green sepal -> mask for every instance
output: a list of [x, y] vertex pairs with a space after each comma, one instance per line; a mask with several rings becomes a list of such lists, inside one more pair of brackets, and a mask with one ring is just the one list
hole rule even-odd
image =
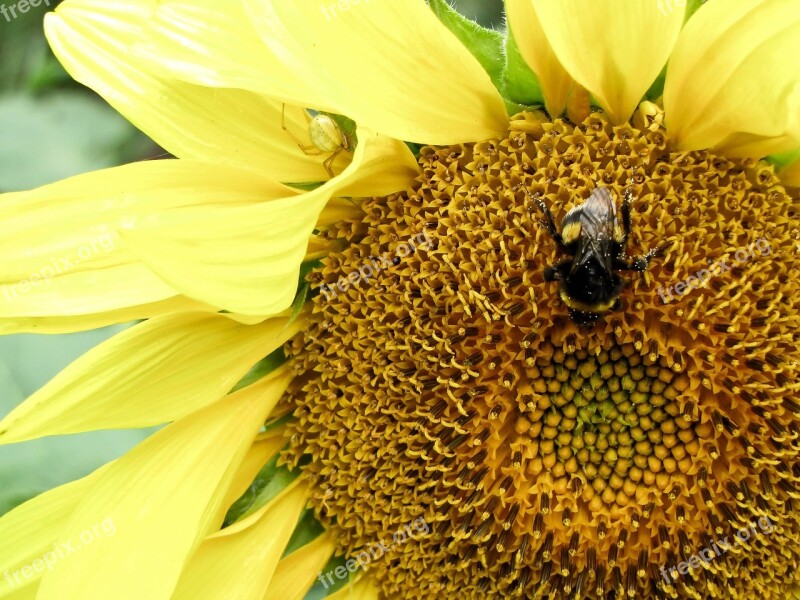
[[508, 112], [514, 114], [532, 105], [541, 104], [541, 94], [538, 80], [527, 66], [514, 45], [512, 51], [516, 50], [516, 56], [511, 61], [507, 60], [509, 37], [497, 31], [483, 27], [458, 12], [445, 0], [429, 0], [429, 4], [433, 12], [440, 20], [474, 56], [488, 74], [492, 82], [503, 98]]
[[505, 54], [504, 93], [508, 101], [527, 107], [544, 105], [544, 98], [538, 78], [530, 68], [522, 56], [509, 28], [505, 41]]
[[645, 94], [645, 99], [647, 100], [654, 101], [663, 95], [667, 67], [664, 66], [658, 76]]
[[275, 498], [293, 482], [300, 474], [300, 469], [290, 471], [286, 466], [278, 466], [279, 453], [274, 456], [264, 465], [246, 491], [232, 504], [227, 513], [223, 524], [223, 528], [243, 519], [257, 511]]
[[299, 276], [298, 289], [293, 304], [292, 313], [290, 317], [290, 323], [294, 321], [300, 313], [307, 299], [312, 299], [320, 292], [316, 289], [312, 289], [310, 284], [306, 279], [308, 274], [313, 270], [323, 264], [319, 258], [314, 260], [306, 261], [301, 264]]
[[305, 182], [283, 183], [286, 185], [293, 188], [298, 189], [302, 191], [312, 191], [322, 186], [325, 182], [320, 181], [318, 182]]
[[324, 526], [316, 519], [313, 509], [305, 509], [301, 515], [297, 525], [281, 557], [285, 557], [319, 537], [325, 530]]
[[489, 75], [497, 89], [502, 91], [504, 65], [503, 50], [503, 35], [499, 32], [485, 28], [457, 12], [446, 0], [429, 0], [429, 4], [433, 12], [439, 19], [467, 48], [479, 62]]
[[311, 288], [310, 284], [307, 282], [301, 282], [298, 289], [293, 305], [289, 323], [294, 322], [302, 310]]
[[800, 149], [771, 155], [766, 157], [766, 160], [780, 169], [800, 159]]
[[[346, 569], [347, 558], [344, 556], [334, 556], [328, 562], [319, 574], [318, 579], [306, 595], [305, 600], [317, 599], [321, 599], [331, 595], [348, 585], [355, 582], [360, 574], [359, 572], [353, 573], [348, 572], [346, 576], [340, 579], [336, 576], [335, 571], [337, 567], [342, 567]], [[331, 578], [326, 578], [329, 573]], [[331, 579], [333, 583], [330, 583]]]
[[405, 142], [406, 145], [417, 159], [420, 155], [420, 150], [426, 145], [412, 142]]
[[689, 20], [700, 7], [709, 0], [686, 0], [685, 14], [684, 19], [684, 23]]
[[294, 416], [292, 412], [290, 412], [268, 421], [267, 421], [262, 428], [262, 432], [267, 432], [283, 426], [285, 425], [294, 419]]
[[283, 364], [287, 360], [281, 346], [254, 365], [232, 389], [231, 393], [243, 388], [256, 382]]

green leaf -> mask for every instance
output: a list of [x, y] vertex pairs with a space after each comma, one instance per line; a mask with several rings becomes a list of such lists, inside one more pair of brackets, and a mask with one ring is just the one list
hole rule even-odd
[[522, 105], [527, 106], [544, 105], [544, 98], [540, 84], [537, 77], [527, 64], [522, 56], [509, 28], [505, 42], [505, 61], [504, 84], [504, 93], [509, 101]]
[[300, 470], [291, 471], [284, 466], [278, 466], [280, 452], [269, 460], [262, 468], [248, 488], [231, 506], [225, 518], [223, 527], [226, 527], [252, 514], [265, 505], [274, 498], [300, 475]]

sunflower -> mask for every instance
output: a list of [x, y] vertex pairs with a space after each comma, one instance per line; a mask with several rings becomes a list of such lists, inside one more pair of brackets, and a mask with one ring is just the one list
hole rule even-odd
[[[310, 588], [331, 598], [787, 598], [800, 582], [800, 461], [798, 248], [800, 240], [800, 72], [791, 59], [800, 49], [800, 13], [792, 0], [713, 0], [684, 7], [670, 1], [506, 0], [508, 33], [485, 30], [459, 16], [443, 1], [230, 0], [66, 0], [45, 22], [50, 45], [68, 70], [177, 158], [127, 165], [0, 197], [4, 331], [63, 332], [143, 320], [87, 353], [0, 422], [0, 443], [91, 430], [169, 424], [126, 455], [85, 478], [32, 499], [0, 519], [0, 598], [260, 598], [303, 598]], [[571, 318], [569, 299], [547, 275], [564, 255], [537, 213], [547, 207], [559, 222], [600, 188], [631, 199], [629, 253], [655, 251], [645, 271], [623, 274], [618, 306], [585, 326]]]

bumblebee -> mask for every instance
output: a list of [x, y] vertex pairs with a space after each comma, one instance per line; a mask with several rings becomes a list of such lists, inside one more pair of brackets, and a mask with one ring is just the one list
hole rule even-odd
[[641, 272], [646, 270], [651, 260], [659, 254], [659, 248], [651, 250], [646, 254], [632, 259], [626, 258], [626, 248], [631, 228], [631, 206], [634, 198], [630, 186], [625, 189], [623, 202], [619, 214], [610, 189], [597, 187], [584, 202], [570, 209], [561, 221], [560, 232], [556, 226], [550, 210], [538, 196], [531, 196], [544, 216], [541, 222], [561, 251], [572, 256], [544, 270], [545, 281], [558, 281], [560, 285], [559, 293], [573, 321], [580, 325], [593, 325], [604, 312], [616, 309], [619, 305], [619, 297], [623, 288], [623, 281], [616, 271], [625, 270]]

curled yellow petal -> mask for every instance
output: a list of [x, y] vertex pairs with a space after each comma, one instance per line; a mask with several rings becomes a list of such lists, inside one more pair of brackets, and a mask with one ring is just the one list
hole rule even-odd
[[666, 122], [670, 135], [680, 149], [689, 150], [712, 148], [729, 156], [742, 157], [758, 157], [793, 149], [800, 145], [800, 72], [794, 59], [800, 54], [800, 15], [793, 0], [730, 0], [723, 2], [709, 2], [697, 11], [681, 34], [669, 63], [664, 92]]
[[149, 61], [153, 69], [189, 83], [207, 86], [248, 90], [300, 106], [314, 107], [321, 110], [335, 111], [323, 88], [317, 85], [314, 78], [292, 69], [264, 43], [253, 26], [242, 0], [228, 0], [224, 4], [214, 0], [159, 0], [147, 22], [146, 32], [141, 41], [134, 46], [134, 54]]
[[359, 141], [351, 163], [343, 173], [315, 190], [249, 206], [231, 207], [210, 207], [204, 210], [176, 211], [168, 215], [160, 215], [157, 221], [130, 219], [128, 228], [119, 231], [127, 245], [135, 250], [143, 262], [168, 283], [185, 295], [242, 315], [275, 315], [290, 306], [295, 296], [301, 263], [306, 253], [309, 238], [324, 207], [332, 196], [382, 194], [404, 188], [411, 183], [418, 172], [418, 166], [404, 143], [358, 128]]
[[244, 0], [265, 43], [293, 69], [314, 81], [319, 88], [326, 90], [338, 112], [375, 131], [397, 139], [423, 143], [445, 144], [480, 140], [500, 135], [507, 129], [508, 119], [503, 100], [480, 64], [435, 16], [423, 0], [361, 2], [344, 8], [327, 0]]
[[[73, 78], [94, 90], [130, 121], [172, 154], [182, 158], [192, 158], [239, 166], [285, 181], [310, 181], [325, 176], [318, 157], [306, 155], [281, 128], [281, 102], [238, 89], [223, 89], [194, 85], [157, 72], [145, 60], [131, 60], [133, 47], [145, 41], [145, 29], [156, 6], [156, 0], [69, 0], [45, 17], [45, 32], [53, 51]], [[290, 113], [290, 125], [294, 130], [306, 126], [297, 113]], [[265, 77], [268, 67], [266, 63], [263, 67]]]
[[559, 61], [566, 71], [595, 98], [617, 124], [628, 120], [666, 62], [675, 43], [683, 23], [683, 10], [664, 12], [654, 0], [632, 0], [622, 3], [617, 0], [560, 0], [532, 2], [543, 30]]

